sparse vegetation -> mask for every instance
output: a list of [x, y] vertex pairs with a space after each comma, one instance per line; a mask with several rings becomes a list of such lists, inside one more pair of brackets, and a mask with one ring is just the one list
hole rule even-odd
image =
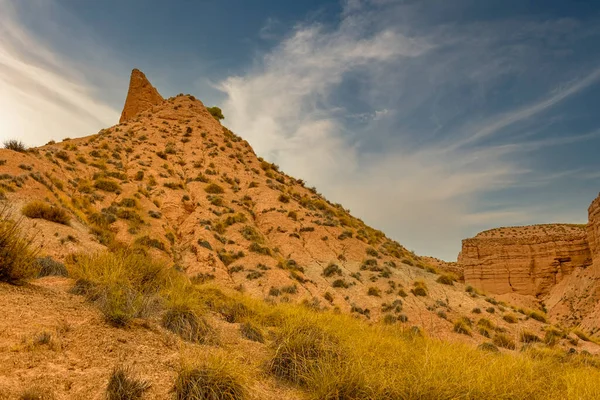
[[167, 329], [177, 334], [185, 340], [192, 342], [205, 343], [212, 339], [214, 332], [210, 325], [190, 307], [186, 304], [174, 304], [164, 315], [162, 321], [162, 325]]
[[94, 183], [94, 187], [97, 189], [107, 192], [115, 192], [120, 191], [120, 185], [116, 182], [112, 180], [108, 179], [104, 179], [103, 178], [96, 180]]
[[206, 193], [213, 194], [222, 194], [224, 193], [224, 189], [220, 186], [214, 183], [209, 183], [211, 184], [207, 185], [205, 189], [204, 189]]
[[37, 276], [39, 278], [47, 276], [68, 276], [68, 271], [63, 263], [59, 262], [55, 260], [51, 257], [45, 257], [41, 258], [37, 258], [35, 261], [35, 265], [38, 271]]
[[437, 278], [436, 282], [446, 285], [453, 285], [455, 280], [456, 280], [455, 276], [451, 274], [442, 274]]
[[132, 376], [133, 375], [131, 369], [123, 366], [116, 366], [110, 376], [106, 391], [106, 396], [108, 400], [137, 400], [142, 399], [143, 393], [150, 388], [150, 384], [146, 381], [137, 378]]
[[209, 400], [242, 400], [246, 399], [248, 395], [247, 384], [245, 377], [241, 374], [241, 369], [223, 356], [213, 356], [207, 360], [198, 364], [194, 364], [182, 365], [175, 380], [174, 391], [176, 400], [200, 400], [204, 399]]
[[506, 334], [502, 333], [496, 333], [493, 339], [493, 344], [499, 347], [507, 348], [508, 349], [513, 350], [517, 347], [514, 341], [511, 337]]
[[415, 296], [427, 296], [428, 292], [427, 287], [424, 281], [416, 281], [414, 282], [413, 283], [413, 288], [409, 291]]
[[51, 205], [42, 201], [35, 200], [25, 205], [22, 209], [22, 214], [29, 218], [38, 218], [65, 225], [69, 225], [70, 218], [67, 212], [63, 209], [53, 205]]
[[472, 323], [469, 319], [465, 317], [462, 317], [456, 321], [455, 322], [453, 328], [454, 332], [455, 332], [471, 336], [471, 331]]
[[23, 142], [19, 140], [8, 140], [3, 143], [4, 144], [4, 148], [10, 150], [18, 152], [25, 153], [27, 150], [27, 148]]
[[31, 243], [31, 239], [27, 239], [23, 233], [19, 221], [14, 222], [9, 219], [8, 209], [4, 208], [0, 208], [0, 282], [5, 282], [14, 284], [18, 284], [27, 279], [34, 277], [36, 270], [34, 266], [35, 252], [32, 248]]

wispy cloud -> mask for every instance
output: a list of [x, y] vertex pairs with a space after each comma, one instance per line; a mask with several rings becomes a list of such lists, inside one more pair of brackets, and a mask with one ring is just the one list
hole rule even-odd
[[[51, 139], [61, 139], [67, 136], [90, 134], [104, 127], [114, 124], [118, 119], [118, 113], [114, 108], [99, 100], [94, 86], [85, 81], [80, 70], [74, 70], [72, 60], [67, 59], [46, 45], [23, 25], [17, 3], [6, 0], [0, 0], [0, 74], [0, 140], [18, 138], [30, 145], [40, 145]], [[39, 5], [43, 8], [52, 7], [51, 2]]]
[[[247, 74], [226, 79], [220, 85], [227, 98], [223, 105], [229, 126], [249, 140], [258, 153], [281, 165], [285, 171], [304, 178], [333, 200], [342, 203], [366, 221], [419, 252], [451, 259], [459, 252], [461, 239], [480, 229], [500, 224], [528, 223], [545, 214], [544, 207], [485, 206], [482, 198], [506, 189], [545, 185], [565, 178], [567, 174], [548, 175], [545, 171], [535, 170], [527, 156], [541, 149], [597, 138], [597, 132], [544, 137], [543, 132], [534, 139], [519, 133], [535, 119], [596, 83], [600, 77], [600, 69], [591, 69], [578, 80], [565, 73], [562, 80], [536, 89], [537, 98], [527, 105], [482, 110], [481, 105], [500, 87], [500, 77], [516, 73], [527, 75], [536, 65], [530, 53], [521, 49], [522, 43], [497, 45], [496, 39], [506, 27], [512, 27], [515, 38], [533, 32], [538, 35], [559, 29], [552, 23], [494, 24], [489, 32], [481, 23], [474, 27], [433, 26], [428, 32], [389, 16], [400, 12], [394, 2], [380, 2], [381, 9], [357, 0], [346, 4], [339, 26], [300, 25]], [[504, 137], [509, 139], [485, 145], [485, 139]], [[474, 99], [464, 98], [464, 90], [474, 91]]]

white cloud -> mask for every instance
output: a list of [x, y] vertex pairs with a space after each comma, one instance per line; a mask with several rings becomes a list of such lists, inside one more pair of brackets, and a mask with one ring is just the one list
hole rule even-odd
[[[0, 71], [0, 141], [15, 138], [22, 139], [27, 145], [40, 145], [51, 139], [58, 140], [68, 136], [80, 136], [93, 133], [104, 127], [112, 125], [118, 121], [118, 114], [116, 110], [99, 100], [93, 86], [86, 82], [81, 76], [81, 72], [73, 69], [73, 62], [55, 52], [29, 31], [23, 28], [16, 3], [5, 0], [0, 0]], [[48, 3], [38, 3], [44, 8], [52, 6]]]
[[[299, 25], [287, 39], [265, 56], [263, 62], [244, 76], [229, 77], [219, 87], [228, 96], [223, 105], [227, 125], [248, 140], [259, 154], [281, 166], [283, 170], [314, 185], [330, 199], [343, 204], [367, 222], [420, 253], [451, 259], [458, 254], [461, 239], [482, 228], [528, 222], [543, 214], [544, 208], [484, 210], [479, 202], [481, 196], [521, 185], [529, 179], [540, 184], [539, 175], [526, 164], [522, 154], [548, 146], [595, 137], [595, 133], [563, 139], [541, 139], [525, 143], [506, 143], [475, 147], [479, 141], [547, 110], [596, 82], [600, 75], [599, 69], [563, 88], [550, 92], [544, 98], [526, 106], [516, 107], [504, 113], [477, 118], [452, 130], [452, 134], [433, 141], [430, 133], [406, 128], [405, 117], [409, 117], [430, 100], [446, 95], [460, 79], [474, 80], [483, 88], [507, 70], [522, 68], [513, 60], [511, 66], [494, 57], [497, 48], [481, 48], [483, 42], [490, 46], [493, 42], [475, 39], [474, 47], [455, 48], [447, 55], [434, 53], [441, 47], [467, 42], [469, 37], [449, 37], [453, 31], [447, 27], [440, 30], [443, 34], [428, 33], [407, 35], [399, 32], [419, 31], [408, 26], [377, 26], [379, 16], [373, 8], [364, 13], [364, 3], [357, 0], [347, 2], [340, 25], [332, 30], [319, 25]], [[359, 75], [360, 88], [353, 87], [352, 95], [367, 103], [367, 110], [351, 113], [344, 110], [353, 99], [336, 97], [336, 91]], [[378, 100], [389, 98], [396, 99], [390, 104]], [[512, 51], [503, 48], [501, 58]], [[438, 112], [434, 109], [430, 112], [436, 119]], [[445, 105], [452, 107], [460, 106], [454, 102]], [[492, 31], [483, 35], [494, 36]], [[437, 127], [443, 129], [443, 121]]]

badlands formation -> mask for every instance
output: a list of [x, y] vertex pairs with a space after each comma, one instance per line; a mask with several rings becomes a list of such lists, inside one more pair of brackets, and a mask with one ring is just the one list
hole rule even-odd
[[[16, 286], [0, 272], [0, 399], [124, 399], [143, 398], [212, 399], [460, 399], [497, 398], [509, 399], [594, 398], [600, 387], [579, 384], [586, 379], [598, 381], [585, 367], [598, 365], [596, 340], [565, 328], [573, 325], [595, 333], [600, 309], [597, 305], [600, 234], [600, 199], [591, 206], [589, 227], [554, 225], [493, 230], [464, 241], [458, 264], [417, 255], [354, 216], [340, 204], [330, 202], [303, 181], [285, 174], [278, 166], [256, 156], [250, 144], [221, 124], [220, 110], [206, 107], [195, 96], [181, 94], [165, 100], [140, 71], [134, 69], [120, 123], [96, 134], [30, 149], [15, 146], [0, 150], [1, 239], [10, 238], [13, 219], [36, 251], [38, 272]], [[136, 397], [107, 395], [125, 383], [119, 365], [130, 367], [150, 384], [140, 384]], [[199, 383], [206, 397], [187, 395], [190, 371], [213, 374], [217, 382]], [[2, 262], [19, 257], [3, 242]], [[535, 358], [545, 354], [562, 360], [560, 366]], [[203, 367], [186, 369], [189, 358]]]
[[465, 282], [487, 292], [499, 295], [515, 295], [523, 300], [529, 297], [534, 297], [544, 305], [552, 317], [571, 326], [581, 324], [594, 332], [600, 328], [596, 304], [600, 298], [598, 292], [600, 273], [600, 196], [593, 201], [588, 210], [588, 225], [553, 224], [498, 228], [482, 232], [472, 238], [463, 240], [461, 253], [458, 258], [458, 264], [463, 270]]

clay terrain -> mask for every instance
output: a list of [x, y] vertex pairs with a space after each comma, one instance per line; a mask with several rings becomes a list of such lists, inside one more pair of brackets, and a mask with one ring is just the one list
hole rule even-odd
[[600, 310], [596, 306], [600, 298], [598, 280], [600, 276], [600, 252], [598, 242], [600, 227], [600, 196], [593, 201], [588, 210], [589, 220], [588, 225], [560, 224], [551, 224], [498, 228], [482, 232], [471, 238], [463, 240], [461, 253], [458, 258], [458, 266], [463, 269], [465, 281], [477, 288], [519, 304], [537, 302], [548, 311], [551, 318], [571, 327], [580, 326], [595, 334], [600, 328]]
[[[256, 375], [251, 384], [251, 399], [308, 399], [306, 390], [263, 372], [275, 332], [266, 328], [264, 342], [252, 341], [240, 335], [240, 321], [230, 318], [210, 299], [206, 319], [219, 339], [217, 344], [188, 341], [166, 328], [159, 317], [135, 318], [125, 327], [114, 327], [91, 300], [77, 292], [78, 278], [70, 274], [82, 255], [114, 251], [121, 248], [134, 249], [162, 263], [207, 293], [227, 293], [274, 307], [297, 305], [317, 312], [351, 316], [369, 326], [391, 325], [400, 332], [421, 332], [429, 338], [473, 347], [494, 342], [499, 353], [515, 354], [524, 344], [553, 347], [575, 353], [596, 354], [600, 349], [593, 339], [573, 327], [592, 335], [599, 327], [597, 271], [600, 267], [600, 199], [590, 207], [590, 225], [550, 225], [494, 229], [465, 240], [458, 264], [417, 255], [349, 213], [342, 204], [333, 204], [300, 179], [286, 175], [278, 166], [258, 157], [244, 139], [221, 124], [217, 109], [210, 109], [192, 95], [178, 95], [165, 100], [140, 71], [134, 69], [120, 123], [86, 137], [66, 139], [24, 151], [0, 150], [0, 187], [7, 218], [17, 221], [37, 252], [36, 256], [67, 266], [68, 273], [31, 279], [23, 284], [0, 283], [0, 398], [16, 399], [32, 386], [47, 395], [27, 398], [103, 399], [112, 368], [124, 362], [152, 384], [143, 398], [166, 399], [172, 395], [173, 382], [183, 354], [210, 354], [234, 359]], [[62, 222], [24, 212], [35, 201], [63, 212], [68, 217]], [[360, 398], [339, 396], [311, 398]]]

